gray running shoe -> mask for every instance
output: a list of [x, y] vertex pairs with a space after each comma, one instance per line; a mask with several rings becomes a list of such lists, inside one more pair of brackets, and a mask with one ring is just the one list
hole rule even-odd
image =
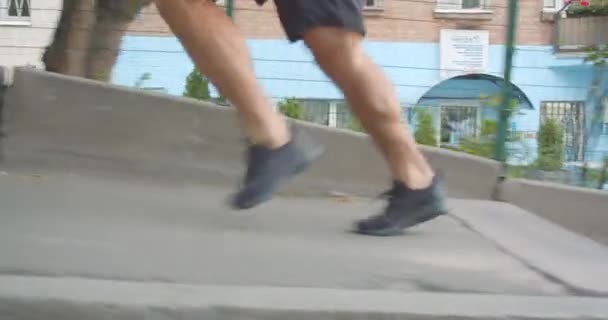
[[247, 158], [248, 167], [246, 173], [243, 183], [239, 191], [232, 199], [232, 206], [236, 209], [249, 209], [271, 199], [274, 193], [283, 185], [295, 176], [305, 171], [311, 164], [315, 160], [323, 154], [324, 149], [303, 132], [298, 130], [292, 130], [292, 140], [278, 149], [271, 149], [261, 146], [254, 145], [249, 147]]
[[384, 194], [388, 197], [388, 205], [382, 214], [371, 217], [357, 222], [355, 227], [355, 231], [362, 234], [378, 236], [392, 236], [402, 234], [404, 230], [413, 227], [441, 216], [447, 213], [446, 202], [441, 189], [439, 178], [435, 177], [432, 183], [428, 188], [420, 190], [414, 190], [410, 189], [400, 182], [394, 182], [393, 189]]

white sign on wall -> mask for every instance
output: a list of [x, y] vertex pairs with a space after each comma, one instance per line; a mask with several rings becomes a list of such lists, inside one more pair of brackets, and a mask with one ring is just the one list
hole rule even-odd
[[462, 30], [442, 29], [440, 36], [440, 66], [441, 70], [440, 75], [442, 79], [446, 79], [465, 74], [478, 73], [483, 73], [487, 72], [489, 51], [489, 32], [485, 30]]

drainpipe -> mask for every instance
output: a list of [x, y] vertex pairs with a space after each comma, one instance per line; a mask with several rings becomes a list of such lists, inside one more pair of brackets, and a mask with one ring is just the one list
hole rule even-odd
[[513, 89], [511, 84], [511, 80], [517, 23], [518, 3], [519, 0], [509, 0], [508, 11], [508, 19], [506, 43], [505, 56], [504, 79], [504, 85], [502, 89], [502, 99], [498, 117], [496, 140], [496, 146], [494, 152], [494, 159], [502, 163], [502, 172], [497, 181], [493, 191], [492, 198], [498, 201], [502, 201], [502, 186], [506, 179], [508, 174], [507, 169], [506, 138], [509, 118], [511, 113], [510, 103], [513, 95]]
[[508, 26], [506, 44], [504, 78], [504, 84], [502, 92], [502, 103], [499, 114], [499, 120], [497, 130], [497, 140], [495, 152], [495, 160], [505, 163], [507, 158], [505, 147], [508, 123], [507, 123], [511, 113], [510, 104], [513, 94], [511, 80], [515, 42], [517, 24], [518, 0], [509, 0], [508, 13]]
[[234, 0], [226, 0], [226, 15], [232, 19], [234, 19]]

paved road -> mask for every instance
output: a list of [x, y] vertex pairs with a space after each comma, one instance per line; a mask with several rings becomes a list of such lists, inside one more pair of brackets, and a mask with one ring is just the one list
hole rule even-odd
[[[224, 204], [229, 191], [209, 187], [144, 185], [131, 182], [73, 176], [34, 175], [6, 173], [0, 177], [0, 201], [2, 208], [0, 219], [0, 274], [23, 275], [69, 276], [109, 279], [216, 285], [300, 287], [483, 293], [504, 293], [534, 295], [565, 295], [564, 288], [529, 268], [453, 218], [447, 217], [425, 225], [403, 237], [391, 238], [371, 238], [348, 233], [352, 221], [380, 210], [382, 203], [365, 199], [279, 199], [250, 212], [229, 211]], [[454, 209], [462, 208], [463, 202], [452, 202]]]

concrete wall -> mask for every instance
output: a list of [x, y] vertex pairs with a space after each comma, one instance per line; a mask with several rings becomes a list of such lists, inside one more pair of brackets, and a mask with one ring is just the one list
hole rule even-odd
[[[196, 182], [205, 179], [217, 184], [235, 184], [240, 177], [243, 168], [242, 139], [233, 110], [160, 94], [150, 93], [22, 68], [16, 71], [14, 86], [9, 89], [4, 112], [7, 137], [3, 140], [4, 166], [25, 166], [42, 169], [51, 168], [87, 172], [91, 170], [127, 176], [152, 177]], [[307, 124], [298, 124], [326, 145], [328, 152], [308, 173], [288, 188], [288, 192], [315, 194], [337, 191], [359, 194], [372, 195], [390, 186], [390, 178], [383, 161], [367, 138], [363, 135]], [[495, 162], [445, 150], [425, 149], [428, 157], [435, 167], [445, 172], [450, 195], [454, 197], [490, 199], [500, 169]]]
[[[171, 180], [180, 183], [198, 183], [202, 181], [228, 186], [238, 183], [243, 170], [242, 139], [233, 110], [170, 96], [107, 85], [92, 81], [50, 74], [30, 69], [17, 69], [14, 84], [8, 91], [5, 100], [3, 131], [7, 132], [0, 145], [2, 154], [0, 166], [46, 170], [65, 170], [75, 173], [95, 172], [130, 179]], [[285, 192], [303, 195], [326, 194], [332, 190], [369, 196], [389, 186], [389, 176], [385, 166], [375, 149], [364, 135], [314, 125], [297, 123], [326, 145], [328, 152], [309, 172], [288, 187]], [[608, 245], [608, 193], [523, 180], [508, 180], [502, 185], [500, 198], [535, 213], [549, 220]], [[424, 148], [425, 152], [434, 167], [445, 172], [449, 192], [452, 197], [491, 199], [500, 170], [496, 162], [444, 150]]]
[[535, 213], [551, 221], [568, 229], [587, 236], [608, 246], [608, 192], [526, 180], [507, 180], [502, 189], [501, 196], [503, 200]]

